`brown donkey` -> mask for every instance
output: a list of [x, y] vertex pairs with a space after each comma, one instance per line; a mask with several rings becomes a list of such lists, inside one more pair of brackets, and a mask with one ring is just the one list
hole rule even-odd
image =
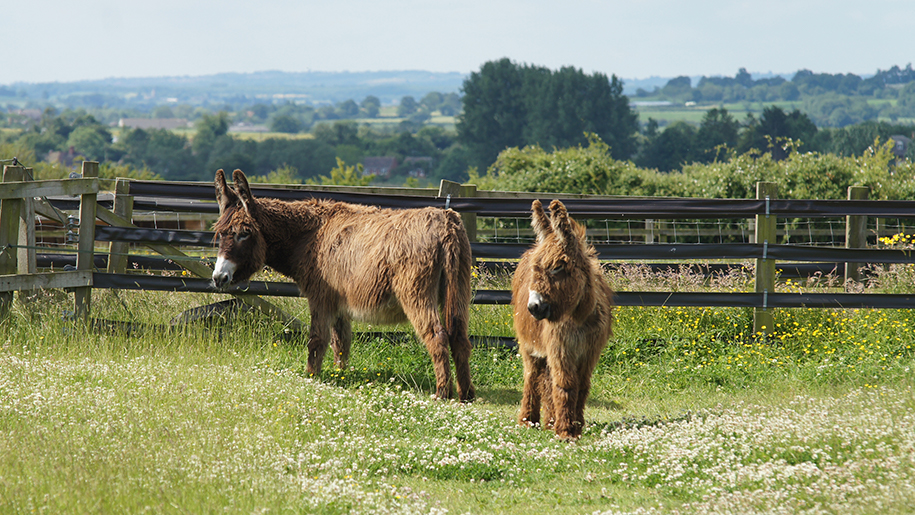
[[220, 245], [212, 282], [218, 287], [246, 281], [266, 265], [293, 279], [308, 300], [311, 317], [307, 371], [318, 376], [328, 344], [332, 346], [337, 366], [344, 367], [349, 356], [352, 338], [351, 319], [382, 324], [410, 322], [432, 357], [436, 379], [436, 396], [451, 399], [453, 392], [448, 352], [454, 360], [460, 401], [471, 402], [475, 395], [469, 372], [470, 343], [467, 330], [471, 292], [471, 248], [459, 215], [452, 210], [433, 208], [394, 210], [316, 199], [290, 202], [267, 198], [254, 198], [244, 174], [239, 170], [233, 171], [234, 187], [228, 186], [222, 169], [215, 176], [216, 197], [220, 207], [220, 217], [215, 226]]
[[540, 410], [543, 405], [545, 427], [551, 427], [561, 439], [573, 439], [580, 436], [584, 425], [584, 407], [590, 389], [592, 372], [611, 334], [612, 291], [603, 278], [594, 248], [585, 241], [585, 228], [570, 218], [564, 205], [555, 199], [550, 205], [551, 218], [546, 216], [539, 199], [532, 203], [532, 225], [537, 238], [536, 244], [524, 253], [518, 265], [512, 283], [512, 301], [515, 331], [524, 367], [524, 383], [519, 422], [523, 425], [535, 425], [541, 421]]

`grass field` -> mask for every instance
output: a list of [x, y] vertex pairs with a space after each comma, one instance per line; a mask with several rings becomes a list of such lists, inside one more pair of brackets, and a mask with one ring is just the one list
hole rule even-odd
[[[60, 316], [71, 305], [70, 295], [54, 290], [17, 304], [0, 329], [0, 513], [527, 513], [534, 510], [573, 513], [906, 513], [915, 503], [915, 396], [913, 392], [915, 313], [909, 310], [777, 310], [775, 334], [765, 342], [752, 336], [752, 310], [732, 308], [617, 308], [615, 334], [597, 367], [584, 436], [574, 444], [558, 441], [549, 432], [519, 427], [514, 421], [520, 399], [521, 362], [511, 348], [480, 345], [472, 354], [472, 373], [480, 399], [471, 405], [430, 399], [434, 378], [429, 357], [414, 337], [359, 337], [349, 367], [339, 371], [327, 360], [321, 378], [307, 377], [302, 341], [289, 340], [277, 323], [246, 313], [228, 327], [168, 326], [171, 318], [188, 308], [224, 298], [202, 294], [95, 291], [93, 312], [96, 317], [143, 323], [150, 330], [130, 335], [91, 331]], [[670, 275], [656, 279], [632, 269], [608, 278], [617, 289], [644, 289], [644, 279], [683, 290], [708, 288], [702, 279]], [[471, 334], [512, 335], [508, 307], [473, 306]], [[912, 288], [910, 269], [888, 268], [870, 288]], [[305, 318], [308, 308], [302, 299], [277, 299], [286, 311]], [[828, 285], [782, 281], [780, 291], [815, 291]], [[477, 287], [504, 287], [505, 278], [476, 273]], [[711, 285], [718, 290], [746, 289], [745, 278], [735, 277]], [[357, 332], [381, 329], [359, 324]]]
[[708, 105], [704, 104], [687, 106], [683, 104], [676, 104], [668, 106], [632, 106], [638, 112], [640, 123], [647, 123], [649, 117], [657, 121], [662, 127], [678, 121], [683, 121], [698, 126], [708, 110], [715, 108], [725, 108], [729, 114], [739, 121], [743, 122], [748, 114], [752, 114], [758, 119], [764, 108], [775, 105], [786, 111], [790, 111], [801, 108], [801, 102], [785, 102], [768, 102], [764, 103], [752, 102]]

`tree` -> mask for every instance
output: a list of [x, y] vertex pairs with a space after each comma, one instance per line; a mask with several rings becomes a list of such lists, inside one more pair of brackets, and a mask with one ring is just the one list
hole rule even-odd
[[100, 125], [84, 125], [74, 129], [70, 134], [67, 141], [67, 145], [73, 148], [87, 159], [95, 161], [105, 161], [111, 147], [112, 139], [111, 133], [104, 127]]
[[740, 68], [734, 79], [735, 82], [748, 89], [754, 86], [754, 82], [751, 75], [747, 72], [746, 68]]
[[228, 154], [214, 156], [205, 169], [214, 171], [219, 169], [228, 170], [240, 169], [244, 171], [252, 172], [256, 169], [255, 162], [248, 153], [234, 151]]
[[354, 101], [350, 99], [340, 103], [337, 106], [337, 111], [340, 117], [346, 119], [350, 119], [358, 117], [360, 110], [359, 106]]
[[680, 76], [669, 80], [665, 86], [661, 90], [662, 95], [671, 99], [679, 100], [683, 101], [691, 98], [692, 94], [690, 77], [686, 76]]
[[696, 161], [703, 162], [709, 162], [718, 158], [722, 154], [719, 150], [723, 147], [733, 150], [737, 148], [740, 124], [725, 108], [713, 108], [704, 115], [695, 138], [693, 155]]
[[283, 133], [296, 133], [300, 131], [301, 126], [296, 118], [289, 114], [283, 113], [279, 113], [270, 120], [269, 125], [269, 131]]
[[741, 136], [739, 147], [741, 153], [754, 149], [763, 152], [771, 153], [773, 159], [778, 160], [786, 158], [789, 151], [783, 147], [786, 140], [792, 140], [802, 147], [816, 141], [817, 127], [807, 116], [796, 109], [789, 114], [777, 106], [769, 106], [764, 109], [758, 122], [752, 115], [748, 115], [748, 123]]
[[611, 80], [604, 74], [585, 75], [581, 70], [569, 67], [553, 72], [546, 68], [526, 65], [518, 65], [507, 59], [485, 63], [479, 72], [474, 72], [463, 82], [464, 110], [457, 122], [458, 138], [473, 157], [472, 165], [485, 169], [503, 149], [528, 145], [561, 147], [583, 144], [586, 140], [585, 133], [594, 133], [609, 145], [615, 158], [626, 159], [634, 152], [638, 125], [637, 114], [630, 107], [627, 99], [622, 93], [622, 82], [614, 76]]
[[830, 152], [840, 156], [862, 156], [875, 145], [875, 141], [888, 141], [891, 135], [898, 133], [897, 128], [893, 127], [885, 122], [868, 121], [832, 131], [829, 148]]
[[448, 148], [443, 154], [442, 158], [439, 159], [430, 177], [431, 179], [436, 180], [446, 179], [457, 182], [466, 182], [468, 179], [468, 174], [470, 155], [463, 146], [455, 145]]
[[462, 88], [464, 109], [456, 124], [459, 138], [471, 154], [473, 165], [485, 170], [504, 148], [524, 146], [523, 132], [527, 117], [525, 101], [521, 93], [525, 81], [522, 77], [523, 69], [506, 58], [496, 61], [485, 62], [479, 72], [473, 72], [464, 82]]
[[361, 111], [369, 118], [376, 118], [380, 111], [380, 100], [374, 96], [370, 95], [365, 97], [365, 98], [360, 105]]
[[193, 175], [194, 169], [200, 169], [200, 165], [194, 156], [191, 148], [186, 137], [164, 129], [150, 130], [146, 138], [145, 152], [140, 162], [147, 166], [157, 173], [168, 179], [183, 179]]
[[898, 117], [906, 117], [910, 118], [915, 117], [915, 82], [911, 82], [903, 87], [899, 92], [894, 114]]
[[194, 152], [200, 155], [208, 154], [215, 143], [216, 139], [227, 134], [229, 124], [228, 117], [228, 113], [223, 110], [214, 115], [204, 114], [196, 124], [197, 131], [192, 144]]
[[817, 125], [827, 127], [842, 127], [876, 118], [878, 113], [876, 109], [868, 104], [864, 98], [858, 97], [852, 97], [835, 93], [826, 93], [805, 99], [803, 105], [804, 113], [812, 119]]
[[319, 176], [314, 179], [308, 179], [305, 183], [310, 184], [356, 186], [368, 186], [373, 180], [375, 175], [363, 175], [363, 167], [361, 163], [354, 166], [346, 166], [344, 160], [338, 157], [336, 161], [337, 166], [331, 169], [329, 176]]
[[443, 95], [438, 92], [429, 92], [420, 100], [420, 104], [425, 111], [430, 112], [435, 111], [439, 109], [443, 102]]
[[266, 120], [271, 111], [271, 106], [264, 104], [256, 104], [248, 108], [253, 118], [259, 120]]
[[397, 111], [398, 116], [402, 117], [406, 117], [414, 113], [418, 110], [419, 105], [416, 101], [412, 96], [403, 96], [398, 106]]
[[361, 143], [358, 136], [358, 126], [356, 122], [351, 120], [342, 120], [331, 123], [320, 123], [313, 129], [312, 133], [315, 138], [331, 146], [348, 145], [358, 145]]
[[615, 76], [611, 81], [603, 74], [586, 75], [581, 70], [570, 67], [564, 67], [558, 71], [535, 79], [539, 82], [538, 94], [530, 100], [528, 121], [525, 131], [525, 144], [559, 148], [580, 145], [587, 142], [587, 134], [595, 134], [610, 147], [614, 157], [624, 158], [630, 156], [635, 148], [634, 135], [637, 131], [637, 115], [629, 108], [628, 101], [622, 94], [622, 84]]
[[681, 120], [670, 125], [655, 138], [651, 140], [638, 164], [648, 168], [655, 168], [660, 171], [667, 172], [680, 169], [682, 165], [695, 161], [695, 152], [696, 128]]
[[454, 145], [455, 141], [453, 133], [439, 126], [425, 126], [418, 130], [416, 134], [416, 137], [427, 140], [433, 144], [438, 149], [443, 151]]
[[326, 120], [331, 120], [338, 119], [339, 116], [334, 106], [327, 104], [321, 106], [316, 110], [316, 114], [318, 118]]
[[326, 172], [333, 167], [335, 162], [335, 151], [333, 147], [324, 142], [317, 139], [303, 139], [269, 138], [257, 144], [253, 151], [255, 163], [255, 169], [258, 174], [265, 174], [284, 166], [288, 166], [296, 169], [301, 179], [307, 179]]
[[455, 116], [462, 110], [462, 101], [460, 96], [456, 93], [446, 93], [442, 99], [442, 104], [438, 107], [443, 116]]

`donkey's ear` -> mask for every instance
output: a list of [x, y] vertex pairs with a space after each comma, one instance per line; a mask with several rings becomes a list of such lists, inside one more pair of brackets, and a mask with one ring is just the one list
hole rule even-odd
[[238, 197], [231, 188], [227, 185], [223, 169], [218, 169], [215, 176], [215, 182], [216, 198], [219, 205], [219, 209], [220, 215], [229, 206], [238, 202]]
[[233, 171], [233, 178], [238, 196], [244, 208], [249, 214], [253, 214], [254, 206], [255, 206], [253, 194], [252, 194], [247, 180], [244, 174], [239, 168]]
[[534, 200], [531, 207], [532, 211], [532, 227], [539, 243], [545, 240], [552, 232], [549, 219], [544, 211], [540, 200]]
[[550, 205], [551, 221], [552, 230], [559, 238], [561, 244], [565, 247], [572, 245], [576, 241], [572, 223], [568, 215], [566, 208], [563, 203], [557, 199], [552, 201]]

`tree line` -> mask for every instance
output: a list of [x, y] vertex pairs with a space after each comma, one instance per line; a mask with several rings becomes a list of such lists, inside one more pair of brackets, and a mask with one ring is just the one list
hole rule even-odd
[[[326, 174], [337, 165], [338, 158], [352, 165], [360, 164], [366, 156], [394, 156], [401, 164], [409, 157], [431, 157], [432, 168], [426, 171], [427, 183], [445, 178], [456, 181], [465, 178], [468, 160], [454, 133], [437, 126], [423, 126], [415, 131], [391, 129], [375, 129], [351, 120], [337, 120], [316, 126], [307, 137], [270, 137], [260, 140], [238, 137], [229, 133], [230, 115], [226, 112], [202, 115], [195, 124], [194, 131], [188, 134], [161, 129], [121, 129], [115, 139], [112, 129], [84, 111], [66, 111], [60, 114], [48, 108], [39, 121], [21, 133], [7, 132], [0, 134], [0, 147], [4, 153], [28, 164], [45, 159], [49, 152], [74, 148], [82, 158], [126, 166], [168, 180], [211, 180], [214, 170], [239, 168], [254, 176], [265, 176], [282, 169], [282, 176], [293, 182], [303, 182]], [[403, 183], [406, 179], [404, 166], [391, 177], [375, 179], [380, 183], [388, 182]]]
[[[406, 96], [397, 108], [404, 122], [381, 129], [340, 116], [377, 116], [381, 103], [369, 96], [358, 105], [353, 101], [318, 107], [291, 103], [275, 105], [255, 104], [239, 112], [195, 110], [196, 121], [193, 132], [133, 129], [114, 130], [87, 110], [45, 110], [40, 120], [21, 131], [0, 134], [0, 143], [26, 150], [39, 161], [50, 152], [75, 148], [83, 158], [118, 164], [171, 180], [210, 180], [214, 170], [240, 168], [262, 178], [282, 170], [281, 177], [299, 182], [313, 180], [347, 164], [353, 167], [369, 156], [393, 156], [402, 164], [410, 157], [430, 158], [422, 179], [408, 179], [404, 165], [390, 177], [375, 179], [378, 184], [434, 183], [443, 178], [460, 181], [487, 171], [505, 149], [535, 147], [548, 150], [581, 147], [597, 136], [614, 159], [661, 172], [673, 172], [693, 164], [721, 162], [741, 154], [768, 155], [776, 161], [786, 159], [791, 150], [850, 156], [862, 155], [878, 138], [884, 142], [893, 134], [913, 135], [915, 128], [907, 125], [870, 121], [839, 128], [821, 128], [804, 112], [771, 105], [739, 121], [723, 106], [708, 109], [699, 125], [677, 122], [662, 129], [651, 117], [641, 124], [616, 75], [588, 74], [571, 67], [554, 70], [504, 59], [488, 62], [464, 81], [462, 97], [431, 92], [418, 101]], [[256, 139], [233, 136], [228, 130], [231, 122], [265, 120], [278, 132], [303, 132], [306, 123], [313, 123], [305, 136]], [[457, 114], [455, 130], [423, 123], [433, 112]], [[751, 89], [760, 85], [743, 71], [732, 79], [713, 79], [722, 85], [743, 84]], [[883, 84], [899, 84], [909, 79], [911, 67], [881, 77]], [[177, 114], [168, 106], [159, 107], [155, 116], [168, 117]], [[767, 86], [775, 86], [775, 79], [766, 79]]]
[[[798, 102], [802, 111], [819, 127], [841, 127], [879, 118], [895, 121], [901, 118], [915, 118], [915, 71], [909, 63], [905, 68], [894, 66], [888, 70], [879, 70], [871, 77], [863, 78], [855, 74], [843, 74], [815, 73], [807, 69], [797, 71], [790, 80], [778, 76], [755, 79], [742, 67], [734, 77], [700, 77], [695, 87], [690, 77], [682, 76], [671, 79], [662, 87], [649, 91], [639, 88], [634, 96], [640, 100], [664, 100], [680, 103], [690, 102], [711, 104], [722, 103], [755, 103]], [[880, 100], [872, 103], [867, 100]]]
[[[650, 118], [641, 133], [640, 151], [632, 158], [638, 166], [657, 169], [663, 172], [675, 171], [690, 163], [708, 163], [751, 152], [767, 153], [777, 160], [786, 159], [788, 152], [783, 143], [790, 141], [796, 150], [850, 156], [863, 155], [877, 140], [885, 142], [897, 135], [915, 139], [915, 126], [908, 124], [896, 124], [884, 121], [868, 121], [840, 128], [818, 128], [806, 114], [798, 110], [786, 111], [774, 105], [764, 108], [758, 119], [751, 114], [740, 122], [724, 108], [712, 108], [707, 111], [698, 127], [684, 122], [676, 122], [659, 131], [657, 122]], [[915, 145], [910, 145], [904, 157], [915, 161]]]

